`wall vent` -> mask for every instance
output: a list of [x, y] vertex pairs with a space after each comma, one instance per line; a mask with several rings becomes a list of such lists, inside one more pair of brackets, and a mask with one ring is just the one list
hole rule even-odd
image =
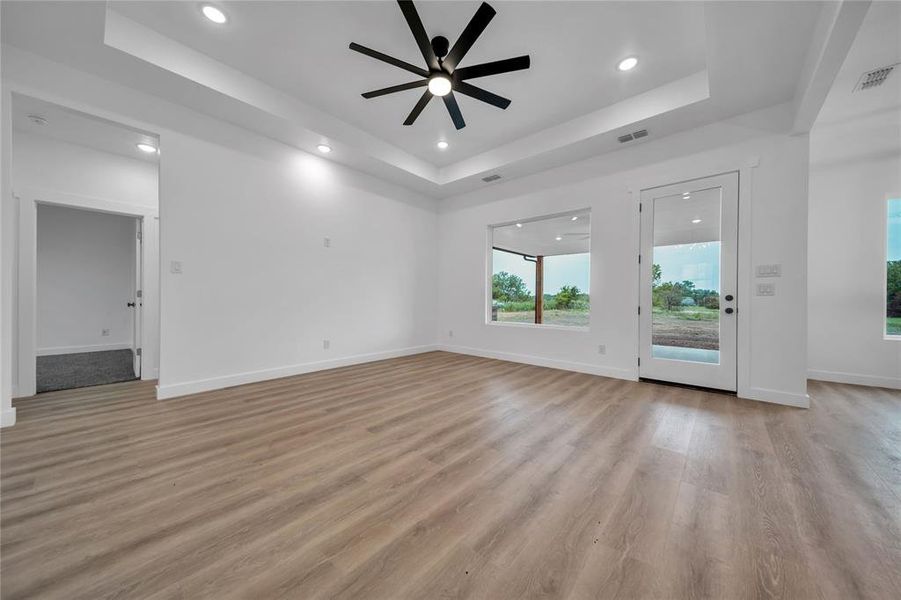
[[648, 136], [648, 132], [645, 128], [628, 134], [622, 135], [617, 138], [620, 143], [624, 143], [638, 139]]
[[854, 91], [862, 91], [882, 85], [895, 68], [896, 64], [872, 70], [863, 74], [854, 89]]
[[487, 182], [492, 182], [500, 179], [501, 175], [497, 174], [493, 174], [482, 178], [482, 181]]

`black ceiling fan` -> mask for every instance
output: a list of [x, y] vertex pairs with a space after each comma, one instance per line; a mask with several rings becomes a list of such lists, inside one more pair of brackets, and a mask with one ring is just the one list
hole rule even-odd
[[412, 0], [397, 0], [427, 66], [425, 69], [355, 43], [350, 44], [350, 49], [418, 75], [420, 80], [363, 93], [363, 97], [369, 99], [397, 92], [423, 87], [427, 88], [403, 124], [412, 125], [433, 96], [441, 96], [457, 130], [465, 128], [465, 122], [453, 92], [456, 91], [505, 110], [512, 101], [471, 84], [465, 80], [530, 68], [530, 59], [528, 55], [459, 68], [457, 66], [497, 12], [491, 6], [483, 2], [451, 49], [448, 38], [440, 36], [429, 39]]

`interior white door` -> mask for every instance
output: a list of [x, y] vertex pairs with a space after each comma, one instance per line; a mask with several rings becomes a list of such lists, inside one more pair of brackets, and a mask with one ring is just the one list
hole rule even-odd
[[733, 391], [737, 388], [737, 312], [738, 173], [727, 174], [641, 191], [641, 230], [640, 342], [639, 375], [645, 378]]
[[142, 270], [143, 248], [142, 219], [135, 219], [135, 230], [134, 275], [135, 273], [132, 300], [129, 304], [133, 309], [133, 340], [132, 344], [133, 358], [133, 366], [135, 377], [140, 378], [142, 355], [141, 345], [142, 333], [142, 305], [143, 293], [142, 286], [143, 274]]

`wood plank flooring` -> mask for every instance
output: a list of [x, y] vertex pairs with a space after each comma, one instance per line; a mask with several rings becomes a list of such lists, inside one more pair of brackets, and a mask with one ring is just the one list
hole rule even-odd
[[191, 598], [425, 598], [901, 598], [901, 392], [812, 382], [812, 408], [807, 411], [735, 399], [729, 396], [437, 352], [305, 375], [159, 402], [150, 383], [134, 382], [48, 394], [16, 402], [19, 424], [2, 432], [0, 570], [2, 598]]

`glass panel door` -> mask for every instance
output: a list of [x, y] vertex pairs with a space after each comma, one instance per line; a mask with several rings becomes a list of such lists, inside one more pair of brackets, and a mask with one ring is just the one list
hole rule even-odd
[[733, 173], [642, 192], [642, 292], [640, 316], [641, 344], [640, 375], [644, 377], [730, 390], [736, 389], [736, 326], [737, 174]]

